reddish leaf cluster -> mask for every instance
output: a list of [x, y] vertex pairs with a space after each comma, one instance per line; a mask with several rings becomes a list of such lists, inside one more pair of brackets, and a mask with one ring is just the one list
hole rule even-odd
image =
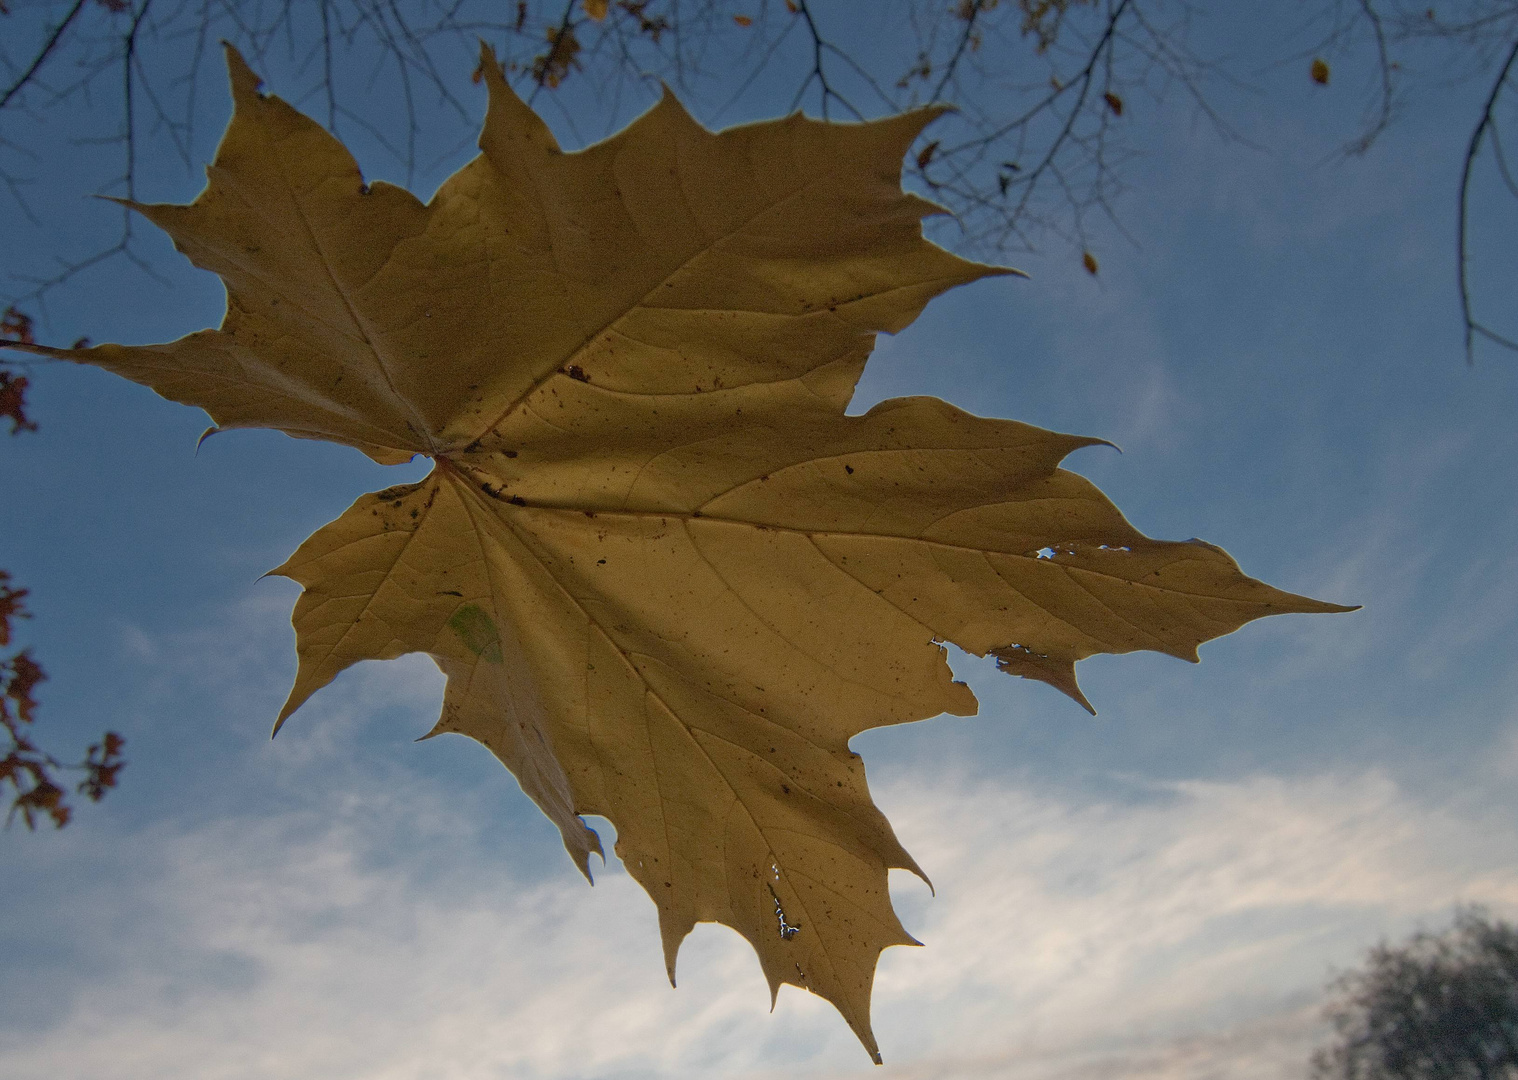
[[[11, 434], [16, 434], [23, 430], [36, 430], [36, 425], [26, 415], [25, 393], [30, 381], [24, 376], [14, 374], [0, 365], [0, 418], [11, 420]], [[0, 342], [8, 340], [29, 344], [34, 343], [32, 318], [13, 306], [0, 313]]]
[[[26, 649], [0, 658], [0, 724], [9, 743], [0, 762], [0, 790], [8, 784], [14, 793], [7, 823], [19, 813], [29, 828], [35, 828], [38, 816], [47, 816], [59, 829], [68, 823], [72, 813], [65, 788], [55, 779], [58, 769], [84, 771], [84, 778], [77, 786], [77, 792], [96, 802], [115, 785], [124, 763], [120, 755], [125, 741], [115, 732], [107, 732], [99, 743], [89, 746], [85, 760], [68, 766], [38, 748], [29, 736], [38, 706], [33, 692], [47, 675]], [[11, 434], [37, 429], [24, 410], [28, 379], [0, 367], [0, 417], [11, 420]], [[0, 648], [11, 644], [13, 619], [30, 617], [22, 604], [28, 590], [14, 587], [9, 571], [0, 570]], [[11, 306], [0, 314], [0, 340], [34, 345], [33, 318]], [[126, 7], [122, 0], [99, 0], [114, 11], [116, 2]]]
[[[672, 25], [665, 16], [649, 16], [646, 11], [650, 4], [650, 0], [619, 0], [617, 6], [629, 16], [638, 21], [638, 32], [647, 35], [657, 45], [663, 32], [672, 28]], [[787, 1], [787, 6], [793, 13], [796, 9]]]
[[26, 650], [0, 662], [0, 722], [5, 728], [11, 743], [8, 754], [0, 761], [0, 786], [8, 782], [16, 791], [10, 815], [20, 812], [29, 828], [35, 828], [35, 816], [45, 812], [60, 829], [70, 820], [70, 809], [64, 801], [65, 791], [52, 779], [51, 770], [55, 763], [47, 755], [40, 753], [24, 734], [25, 728], [33, 721], [36, 704], [31, 692], [46, 676]]
[[27, 595], [27, 590], [13, 588], [10, 583], [10, 573], [0, 569], [0, 646], [9, 645], [11, 633], [10, 621], [14, 618], [28, 617], [20, 601]]
[[8, 419], [12, 422], [11, 434], [15, 434], [23, 430], [36, 430], [36, 425], [26, 416], [24, 395], [29, 383], [26, 377], [13, 375], [8, 371], [0, 369], [0, 418]]
[[[0, 722], [10, 742], [6, 753], [0, 760], [0, 789], [8, 783], [14, 792], [8, 822], [19, 812], [28, 827], [34, 829], [38, 816], [47, 815], [59, 829], [69, 822], [72, 811], [66, 800], [67, 793], [54, 774], [61, 769], [82, 770], [85, 774], [76, 791], [96, 802], [115, 784], [124, 765], [121, 755], [125, 740], [114, 732], [106, 732], [101, 742], [89, 746], [85, 760], [76, 765], [64, 765], [38, 747], [28, 738], [38, 705], [32, 692], [47, 676], [26, 649], [7, 657], [0, 659]], [[11, 643], [11, 619], [29, 617], [21, 603], [28, 590], [13, 587], [9, 573], [0, 569], [0, 646]]]
[[[582, 69], [579, 56], [583, 46], [576, 34], [573, 22], [567, 13], [564, 22], [546, 29], [547, 51], [534, 57], [531, 68], [531, 77], [537, 86], [556, 89], [572, 71]], [[664, 32], [672, 28], [672, 24], [662, 15], [651, 16], [646, 12], [653, 0], [618, 0], [615, 8], [637, 23], [637, 33], [648, 36], [656, 45]], [[599, 3], [585, 2], [583, 9], [590, 20], [601, 23], [611, 11], [604, 0]], [[520, 33], [527, 17], [528, 9], [526, 3], [518, 2], [516, 10], [515, 30]], [[739, 15], [732, 18], [740, 26], [750, 26], [754, 22], [751, 17]], [[479, 82], [478, 71], [472, 81]], [[514, 64], [509, 70], [517, 70]]]
[[0, 316], [0, 340], [11, 340], [34, 345], [33, 318], [10, 305]]
[[[1036, 51], [1042, 56], [1057, 40], [1069, 7], [1090, 4], [1093, 0], [1017, 0], [1023, 15], [1021, 31], [1024, 36], [1035, 36], [1038, 42]], [[961, 5], [962, 12], [960, 17], [967, 19], [979, 11], [989, 10], [997, 5], [997, 0], [977, 0], [970, 5]]]
[[556, 88], [568, 74], [571, 69], [580, 67], [577, 57], [582, 48], [571, 27], [550, 28], [547, 32], [548, 51], [534, 58], [532, 73], [533, 81], [541, 86]]
[[99, 801], [108, 789], [116, 786], [118, 773], [125, 766], [120, 754], [126, 740], [116, 733], [107, 731], [101, 743], [88, 746], [86, 759], [83, 765], [87, 776], [78, 784], [78, 791], [93, 801]]

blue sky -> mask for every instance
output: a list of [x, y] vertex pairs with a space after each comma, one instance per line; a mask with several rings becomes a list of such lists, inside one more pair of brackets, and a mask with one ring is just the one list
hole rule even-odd
[[[925, 948], [887, 951], [876, 986], [875, 1023], [887, 1065], [874, 1070], [829, 1005], [786, 987], [773, 1016], [749, 947], [722, 927], [702, 926], [682, 951], [678, 991], [664, 981], [652, 904], [613, 861], [587, 889], [548, 824], [484, 750], [460, 738], [412, 743], [435, 719], [442, 679], [423, 657], [360, 666], [317, 695], [272, 743], [267, 733], [294, 671], [291, 581], [258, 577], [359, 494], [421, 473], [419, 464], [385, 470], [351, 451], [262, 432], [228, 432], [194, 450], [205, 416], [98, 371], [48, 365], [33, 371], [36, 433], [6, 441], [0, 561], [32, 592], [24, 636], [51, 675], [38, 696], [50, 744], [72, 749], [111, 726], [129, 739], [123, 786], [61, 833], [5, 831], [0, 951], [12, 991], [0, 1005], [0, 1053], [9, 1076], [438, 1078], [891, 1077], [1300, 1076], [1327, 978], [1381, 938], [1444, 923], [1458, 901], [1518, 917], [1518, 668], [1518, 358], [1489, 349], [1465, 366], [1454, 289], [1454, 191], [1480, 85], [1421, 93], [1367, 158], [1336, 157], [1363, 104], [1350, 66], [1326, 90], [1309, 84], [1304, 64], [1249, 70], [1260, 90], [1225, 102], [1254, 147], [1220, 141], [1178, 100], [1128, 103], [1145, 156], [1133, 164], [1121, 219], [1136, 243], [1099, 233], [1102, 273], [1093, 281], [1065, 246], [1011, 260], [1034, 276], [983, 281], [936, 300], [909, 330], [879, 343], [857, 402], [932, 393], [973, 411], [1114, 440], [1070, 459], [1151, 536], [1217, 542], [1257, 578], [1364, 610], [1351, 615], [1270, 619], [1203, 647], [1200, 667], [1152, 655], [1092, 658], [1079, 673], [1100, 716], [961, 654], [953, 662], [981, 698], [982, 712], [859, 737], [877, 800], [938, 889], [893, 877], [897, 907]], [[163, 341], [220, 321], [222, 287], [150, 239], [162, 284], [123, 262], [80, 277], [53, 301], [43, 340]], [[38, 163], [40, 227], [0, 202], [6, 273], [30, 274], [112, 232], [111, 211], [83, 201], [65, 161]], [[1500, 324], [1513, 296], [1512, 224], [1487, 169], [1476, 192], [1478, 294]], [[141, 197], [187, 202], [201, 180], [167, 157], [148, 162]], [[1246, 58], [1274, 46], [1241, 22], [1207, 30]], [[726, 121], [777, 114], [787, 103], [761, 85]], [[228, 103], [210, 93], [196, 162], [208, 159]], [[374, 145], [354, 148], [370, 175], [404, 179]], [[456, 115], [436, 115], [440, 147], [473, 134]], [[468, 155], [461, 151], [415, 183], [425, 193]], [[482, 104], [461, 70], [460, 98]]]

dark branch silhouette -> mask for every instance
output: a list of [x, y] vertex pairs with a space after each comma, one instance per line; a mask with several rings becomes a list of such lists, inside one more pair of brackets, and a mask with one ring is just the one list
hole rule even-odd
[[[805, 0], [286, 0], [47, 0], [0, 16], [0, 74], [10, 73], [0, 100], [0, 181], [17, 207], [37, 220], [25, 197], [54, 144], [80, 140], [78, 132], [39, 126], [23, 138], [18, 120], [47, 116], [68, 101], [87, 100], [117, 109], [115, 132], [97, 140], [103, 165], [117, 147], [117, 169], [102, 168], [97, 193], [134, 197], [140, 158], [148, 147], [172, 151], [189, 169], [202, 76], [220, 74], [203, 61], [207, 45], [228, 38], [258, 65], [278, 50], [295, 70], [296, 102], [314, 98], [330, 129], [360, 128], [402, 163], [409, 183], [417, 175], [424, 97], [465, 119], [471, 109], [457, 97], [459, 59], [487, 40], [527, 99], [557, 115], [580, 137], [561, 87], [588, 86], [615, 109], [636, 110], [666, 81], [692, 102], [722, 102], [700, 117], [711, 124], [758, 86], [788, 95], [791, 107], [849, 119], [936, 103], [956, 105], [909, 158], [909, 174], [954, 217], [954, 246], [993, 256], [1058, 241], [1088, 255], [1093, 214], [1119, 235], [1127, 164], [1139, 153], [1124, 117], [1143, 100], [1177, 89], [1223, 139], [1238, 139], [1212, 94], [1247, 79], [1224, 60], [1200, 55], [1194, 48], [1189, 0], [887, 0], [868, 6]], [[1327, 27], [1305, 56], [1369, 56], [1373, 71], [1364, 124], [1345, 152], [1364, 156], [1396, 120], [1410, 58], [1443, 47], [1468, 78], [1480, 75], [1518, 47], [1518, 0], [1452, 0], [1436, 12], [1405, 0], [1316, 0], [1304, 8], [1304, 27]], [[1511, 349], [1515, 340], [1477, 317], [1471, 294], [1467, 252], [1471, 180], [1478, 157], [1490, 150], [1505, 184], [1511, 175], [1502, 149], [1500, 100], [1509, 68], [1504, 63], [1474, 130], [1457, 197], [1459, 292], [1469, 354], [1477, 337]], [[81, 273], [121, 256], [152, 272], [125, 209], [114, 242], [45, 270], [30, 268], [0, 291], [0, 300], [45, 317], [47, 296]], [[864, 51], [861, 20], [884, 25], [892, 48]], [[375, 107], [370, 87], [392, 89], [398, 108]]]
[[[99, 193], [134, 196], [144, 131], [168, 143], [188, 167], [204, 44], [225, 36], [257, 62], [280, 44], [310, 80], [303, 94], [321, 100], [329, 128], [355, 124], [388, 148], [412, 178], [418, 165], [418, 111], [424, 91], [465, 117], [453, 90], [453, 68], [441, 58], [482, 37], [491, 44], [529, 101], [559, 108], [555, 91], [569, 80], [591, 82], [616, 101], [631, 88], [668, 81], [696, 100], [708, 84], [747, 92], [761, 76], [791, 83], [791, 106], [851, 119], [944, 101], [960, 107], [941, 127], [937, 153], [923, 158], [916, 175], [959, 220], [963, 244], [988, 250], [1029, 249], [1048, 233], [1088, 247], [1083, 217], [1097, 207], [1112, 220], [1128, 150], [1113, 128], [1122, 101], [1155, 69], [1194, 87], [1203, 68], [1180, 33], [1162, 41], [1140, 8], [1176, 6], [1178, 0], [965, 0], [948, 8], [939, 0], [887, 0], [904, 34], [915, 36], [917, 60], [907, 72], [886, 71], [851, 44], [859, 7], [803, 0], [619, 0], [523, 0], [505, 5], [477, 0], [324, 0], [308, 5], [199, 0], [75, 2], [40, 34], [0, 105], [0, 177], [20, 203], [28, 166], [8, 140], [6, 117], [18, 109], [35, 116], [83, 94], [118, 102], [118, 134], [104, 140], [120, 147], [121, 170], [99, 185]], [[38, 309], [60, 284], [118, 256], [149, 264], [138, 252], [129, 215], [112, 245], [23, 279], [3, 299]], [[366, 111], [350, 83], [355, 59], [398, 88], [401, 107], [388, 117]], [[100, 77], [119, 63], [118, 89], [110, 96]], [[68, 71], [71, 82], [43, 80], [44, 68]], [[32, 160], [46, 160], [46, 145], [26, 146]]]
[[86, 0], [76, 0], [65, 17], [49, 35], [25, 70], [0, 97], [0, 109], [6, 107], [16, 95], [31, 82], [51, 55], [65, 32], [84, 6]]
[[1477, 320], [1474, 314], [1469, 284], [1467, 243], [1469, 234], [1469, 199], [1471, 178], [1484, 140], [1490, 135], [1498, 167], [1511, 192], [1518, 196], [1511, 179], [1498, 137], [1494, 112], [1518, 55], [1518, 40], [1515, 40], [1493, 83], [1464, 155], [1458, 198], [1457, 249], [1458, 286], [1464, 327], [1464, 340], [1468, 364], [1474, 361], [1474, 340], [1477, 335], [1508, 349], [1518, 351], [1518, 343], [1496, 332]]

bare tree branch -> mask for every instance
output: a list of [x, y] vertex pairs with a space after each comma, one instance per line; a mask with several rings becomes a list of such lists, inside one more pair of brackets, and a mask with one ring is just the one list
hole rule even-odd
[[37, 51], [32, 61], [23, 73], [0, 97], [0, 109], [5, 108], [18, 93], [31, 82], [43, 65], [52, 54], [69, 26], [77, 16], [87, 0], [76, 0], [72, 8]]
[[955, 77], [958, 67], [972, 41], [975, 40], [976, 23], [984, 8], [984, 0], [971, 0], [964, 22], [963, 30], [952, 54], [943, 69], [942, 74], [929, 99], [929, 103], [935, 103], [943, 99], [944, 92]]
[[1394, 96], [1393, 63], [1390, 58], [1384, 23], [1372, 0], [1360, 0], [1360, 6], [1364, 16], [1372, 29], [1377, 55], [1377, 68], [1380, 84], [1375, 115], [1362, 134], [1345, 148], [1350, 155], [1364, 155], [1392, 121]]
[[[585, 118], [568, 87], [588, 88], [622, 120], [668, 81], [711, 123], [760, 88], [830, 116], [854, 118], [945, 101], [956, 106], [911, 153], [908, 175], [949, 211], [959, 230], [952, 243], [993, 257], [1055, 239], [1085, 254], [1095, 220], [1107, 235], [1125, 235], [1120, 210], [1129, 166], [1139, 151], [1128, 112], [1177, 88], [1222, 139], [1243, 142], [1212, 96], [1243, 85], [1235, 68], [1193, 50], [1194, 8], [1189, 0], [878, 0], [869, 17], [901, 24], [896, 45], [915, 44], [916, 59], [900, 74], [901, 53], [865, 45], [856, 4], [818, 0], [610, 0], [587, 9], [584, 0], [136, 0], [99, 0], [99, 20], [84, 0], [56, 0], [59, 19], [35, 30], [36, 46], [13, 63], [0, 51], [15, 75], [0, 104], [0, 187], [42, 228], [27, 199], [53, 129], [23, 129], [71, 97], [106, 103], [120, 118], [113, 134], [80, 133], [71, 140], [121, 144], [122, 173], [102, 176], [96, 192], [135, 196], [140, 152], [162, 140], [190, 168], [204, 47], [219, 37], [231, 39], [267, 70], [279, 59], [295, 65], [294, 104], [309, 98], [331, 129], [352, 124], [403, 164], [408, 184], [435, 154], [439, 163], [468, 147], [468, 135], [442, 142], [420, 127], [423, 98], [432, 96], [462, 118], [471, 114], [457, 92], [459, 60], [485, 38], [524, 95], [579, 137]], [[1518, 0], [1448, 0], [1438, 17], [1411, 0], [1312, 0], [1308, 25], [1327, 28], [1316, 49], [1369, 52], [1375, 83], [1363, 127], [1344, 151], [1364, 156], [1396, 117], [1403, 60], [1412, 47], [1444, 46], [1473, 73], [1494, 65], [1493, 45], [1518, 36]], [[37, 304], [68, 279], [119, 254], [146, 266], [126, 218], [109, 249], [61, 261], [52, 273], [12, 264], [12, 279], [26, 286], [5, 300]], [[1488, 136], [1503, 184], [1512, 184], [1495, 111], [1500, 80], [1474, 134], [1461, 189], [1461, 289], [1468, 340], [1495, 333], [1472, 317], [1466, 255], [1471, 169]]]
[[1508, 349], [1518, 352], [1518, 343], [1490, 329], [1475, 318], [1470, 292], [1468, 270], [1469, 201], [1471, 177], [1484, 139], [1490, 131], [1495, 131], [1494, 110], [1518, 55], [1518, 40], [1514, 40], [1491, 88], [1464, 155], [1458, 196], [1457, 235], [1457, 282], [1464, 328], [1464, 345], [1468, 364], [1474, 363], [1474, 338], [1479, 336]]
[[821, 114], [824, 119], [829, 119], [829, 101], [835, 99], [856, 119], [864, 119], [863, 114], [846, 98], [835, 89], [827, 78], [824, 63], [824, 54], [840, 51], [821, 36], [812, 13], [808, 0], [796, 0], [797, 7], [812, 40], [813, 67], [797, 90], [789, 109], [793, 111], [801, 105], [806, 91], [814, 81], [819, 85]]

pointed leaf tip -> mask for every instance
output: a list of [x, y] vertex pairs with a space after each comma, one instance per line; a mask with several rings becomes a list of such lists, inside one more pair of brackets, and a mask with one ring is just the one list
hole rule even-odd
[[229, 41], [223, 39], [222, 44], [228, 69], [229, 80], [235, 100], [239, 102], [247, 98], [258, 96], [260, 89], [263, 85], [263, 79], [252, 70], [239, 50]]
[[1021, 269], [1013, 267], [993, 267], [988, 270], [984, 276], [989, 277], [995, 277], [1010, 276], [1025, 279], [1031, 279], [1031, 275], [1027, 272]]
[[519, 146], [523, 143], [545, 150], [559, 151], [560, 147], [546, 124], [527, 103], [523, 101], [506, 80], [504, 71], [487, 42], [481, 39], [481, 52], [476, 74], [482, 76], [487, 89], [489, 101], [486, 118], [477, 144], [500, 169], [507, 167], [512, 145]]
[[590, 886], [594, 888], [595, 882], [589, 864], [588, 855], [578, 852], [570, 851], [571, 857], [576, 866], [587, 881]]
[[1074, 661], [1040, 652], [1022, 644], [1015, 643], [991, 649], [989, 654], [996, 659], [998, 670], [1008, 674], [1046, 683], [1068, 696], [1094, 717], [1098, 713], [1079, 687], [1074, 668]]
[[476, 75], [476, 82], [479, 78], [504, 77], [502, 69], [492, 46], [481, 36], [478, 40], [479, 48], [479, 60]]

